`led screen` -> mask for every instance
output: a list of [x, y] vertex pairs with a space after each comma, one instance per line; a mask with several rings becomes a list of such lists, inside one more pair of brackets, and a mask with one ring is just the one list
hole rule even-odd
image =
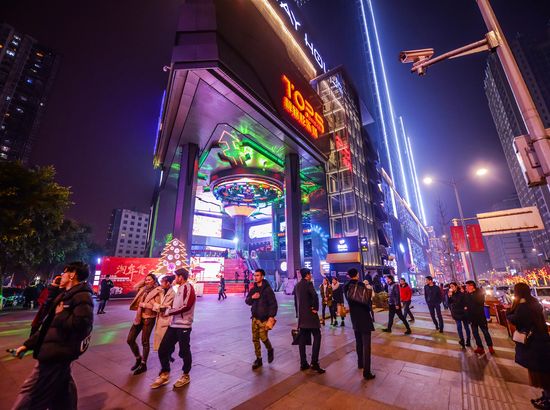
[[194, 214], [193, 235], [202, 236], [221, 238], [222, 234], [222, 219], [220, 218], [211, 217]]
[[249, 227], [249, 237], [250, 239], [261, 238], [268, 238], [272, 236], [272, 226], [271, 222], [266, 224], [257, 225]]
[[207, 213], [221, 214], [221, 204], [214, 196], [211, 192], [200, 192], [200, 189], [197, 189], [196, 197], [195, 202], [195, 211]]
[[190, 262], [191, 270], [196, 276], [197, 281], [219, 281], [219, 276], [222, 271], [223, 273], [224, 263], [224, 257], [191, 257]]

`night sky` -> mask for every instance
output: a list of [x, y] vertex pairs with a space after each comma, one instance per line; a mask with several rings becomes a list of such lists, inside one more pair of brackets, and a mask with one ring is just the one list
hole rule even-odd
[[[129, 0], [82, 2], [59, 0], [53, 3], [36, 0], [4, 0], [0, 9], [0, 19], [60, 53], [62, 61], [31, 159], [36, 164], [55, 164], [59, 182], [72, 187], [74, 204], [69, 216], [93, 226], [96, 240], [104, 244], [111, 209], [119, 207], [148, 211], [157, 176], [152, 167], [153, 148], [162, 93], [168, 77], [161, 68], [169, 62], [180, 0]], [[491, 177], [483, 181], [467, 180], [462, 188], [466, 215], [484, 211], [511, 194], [514, 190], [483, 90], [483, 81], [486, 53], [438, 64], [430, 69], [427, 76], [420, 78], [409, 73], [410, 66], [399, 63], [397, 57], [400, 50], [430, 47], [441, 53], [481, 39], [486, 30], [475, 1], [405, 0], [373, 0], [396, 113], [404, 116], [406, 128], [413, 142], [419, 176], [428, 174], [467, 179], [477, 164], [490, 167]], [[317, 29], [320, 47], [331, 66], [357, 59], [357, 43], [346, 38], [345, 21], [336, 21], [339, 7], [350, 7], [354, 0], [310, 0], [303, 12], [320, 5], [321, 11], [309, 14], [310, 23]], [[493, 5], [509, 40], [518, 32], [542, 32], [550, 16], [550, 2], [546, 0], [493, 0]], [[450, 217], [457, 216], [452, 193], [442, 185], [422, 189], [430, 223], [435, 223], [434, 204], [439, 196], [446, 202]]]

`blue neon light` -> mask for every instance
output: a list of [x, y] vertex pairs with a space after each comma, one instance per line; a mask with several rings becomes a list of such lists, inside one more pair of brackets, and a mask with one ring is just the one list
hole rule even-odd
[[427, 220], [423, 203], [423, 199], [421, 194], [419, 181], [418, 178], [416, 168], [414, 157], [412, 149], [412, 145], [410, 140], [411, 139], [407, 137], [408, 146], [411, 157], [412, 166], [413, 168], [414, 180], [417, 188], [420, 206], [420, 210], [424, 224], [426, 227], [428, 225]]
[[161, 102], [159, 115], [157, 125], [157, 130], [155, 139], [154, 148], [153, 154], [155, 155], [156, 153], [159, 140], [161, 131], [162, 123], [162, 118], [165, 104], [166, 90], [164, 90], [163, 93]]

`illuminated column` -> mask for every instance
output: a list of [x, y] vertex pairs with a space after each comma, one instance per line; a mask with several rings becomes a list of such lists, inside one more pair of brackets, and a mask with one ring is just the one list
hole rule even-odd
[[285, 163], [285, 174], [284, 178], [285, 186], [285, 211], [286, 233], [287, 272], [289, 278], [296, 278], [296, 271], [302, 267], [303, 246], [302, 237], [302, 210], [299, 169], [300, 168], [298, 155], [294, 153], [286, 154]]
[[174, 237], [180, 239], [190, 253], [191, 249], [194, 211], [198, 170], [198, 156], [199, 148], [197, 144], [189, 143], [181, 147], [182, 150], [180, 162], [180, 167], [174, 222]]
[[235, 245], [235, 249], [238, 251], [242, 251], [245, 247], [245, 221], [246, 217], [242, 215], [236, 215], [233, 217], [235, 225], [235, 235], [234, 239]]

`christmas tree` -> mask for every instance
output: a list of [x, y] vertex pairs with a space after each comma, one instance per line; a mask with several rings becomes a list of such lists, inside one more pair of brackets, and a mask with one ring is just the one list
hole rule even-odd
[[185, 246], [179, 239], [175, 238], [166, 244], [162, 252], [160, 261], [157, 266], [156, 273], [160, 276], [169, 275], [173, 275], [175, 270], [182, 268], [185, 268], [189, 270], [190, 266], [187, 262], [187, 254]]

